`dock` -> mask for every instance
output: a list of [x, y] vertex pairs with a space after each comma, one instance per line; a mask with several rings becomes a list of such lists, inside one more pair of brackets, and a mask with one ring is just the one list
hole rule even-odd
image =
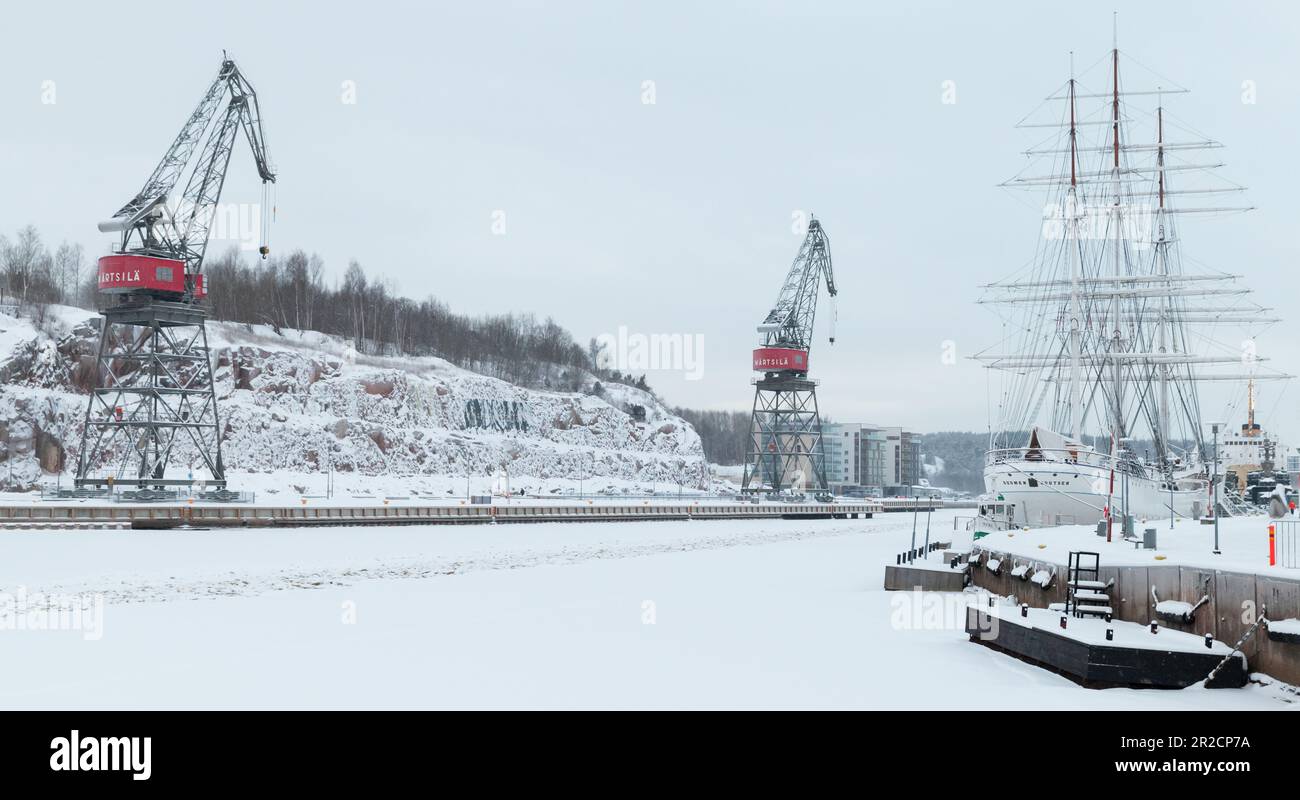
[[866, 519], [885, 510], [880, 502], [871, 500], [836, 503], [665, 502], [645, 501], [639, 503], [542, 501], [475, 504], [462, 501], [451, 503], [376, 502], [364, 504], [320, 504], [307, 500], [295, 505], [256, 505], [193, 503], [140, 504], [82, 503], [38, 503], [0, 507], [0, 530], [68, 530], [163, 529], [187, 527], [294, 527], [332, 525], [415, 525], [678, 520], [769, 519]]

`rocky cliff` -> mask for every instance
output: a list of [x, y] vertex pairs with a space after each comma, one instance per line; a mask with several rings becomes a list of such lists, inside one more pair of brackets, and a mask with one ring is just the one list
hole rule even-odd
[[[384, 359], [358, 356], [345, 341], [315, 333], [211, 322], [208, 327], [223, 433], [223, 454], [232, 485], [271, 486], [276, 475], [288, 482], [319, 474], [373, 476], [399, 490], [403, 482], [427, 487], [464, 486], [466, 478], [496, 480], [507, 473], [513, 487], [556, 492], [576, 480], [624, 489], [665, 484], [698, 487], [705, 473], [700, 439], [690, 425], [666, 410], [652, 395], [629, 386], [605, 384], [598, 395], [529, 389], [461, 369], [437, 358]], [[89, 389], [94, 384], [95, 314], [58, 306], [39, 324], [27, 317], [0, 316], [0, 487], [21, 490], [75, 471]], [[183, 476], [193, 456], [181, 447], [172, 461]]]

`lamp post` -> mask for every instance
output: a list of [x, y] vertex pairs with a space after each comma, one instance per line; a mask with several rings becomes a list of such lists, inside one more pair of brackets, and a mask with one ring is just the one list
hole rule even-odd
[[1133, 534], [1130, 523], [1130, 502], [1129, 497], [1130, 487], [1129, 472], [1133, 465], [1132, 451], [1130, 445], [1133, 440], [1128, 436], [1119, 438], [1121, 463], [1124, 467], [1122, 480], [1123, 502], [1123, 512], [1122, 535], [1129, 536]]
[[1220, 428], [1226, 423], [1212, 422], [1210, 424], [1212, 430], [1213, 440], [1212, 501], [1213, 505], [1212, 509], [1214, 524], [1214, 545], [1213, 554], [1221, 555], [1220, 542], [1218, 496], [1218, 467], [1219, 463], [1218, 444], [1218, 435]]
[[917, 528], [917, 522], [919, 509], [914, 496], [914, 487], [909, 484], [908, 491], [909, 497], [913, 499], [913, 512], [914, 510], [911, 543], [911, 548], [910, 552], [914, 553], [915, 549]]

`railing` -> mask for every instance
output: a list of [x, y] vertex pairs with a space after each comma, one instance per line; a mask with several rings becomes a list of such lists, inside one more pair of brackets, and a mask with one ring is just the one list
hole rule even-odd
[[572, 521], [606, 521], [668, 519], [802, 519], [870, 517], [882, 509], [875, 503], [763, 503], [678, 503], [644, 504], [601, 504], [564, 505], [544, 503], [525, 505], [450, 505], [298, 506], [168, 505], [78, 505], [66, 506], [38, 504], [0, 507], [0, 527], [7, 528], [11, 522], [23, 527], [35, 522], [41, 527], [89, 521], [122, 521], [134, 527], [176, 527], [184, 525], [231, 525], [256, 527], [355, 524], [419, 524]]
[[1276, 538], [1277, 558], [1280, 565], [1286, 568], [1300, 568], [1300, 520], [1276, 520]]
[[920, 547], [915, 548], [896, 554], [896, 566], [913, 563], [916, 559], [924, 559], [927, 555], [936, 551], [951, 547], [951, 542], [939, 542], [935, 541]]
[[1120, 463], [1118, 458], [1086, 448], [1058, 449], [1022, 447], [1023, 448], [1007, 448], [987, 451], [985, 461], [986, 466], [1011, 461], [1026, 461], [1102, 467], [1108, 470]]
[[121, 487], [71, 488], [46, 487], [41, 490], [41, 501], [54, 502], [77, 499], [96, 499], [114, 503], [185, 503], [190, 501], [220, 503], [239, 503], [248, 504], [256, 501], [256, 493], [226, 490], [193, 490], [185, 488], [150, 489], [126, 489]]

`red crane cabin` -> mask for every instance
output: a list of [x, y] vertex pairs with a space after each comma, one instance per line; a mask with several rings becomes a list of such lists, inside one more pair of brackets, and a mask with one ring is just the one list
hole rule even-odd
[[801, 372], [806, 372], [808, 368], [808, 351], [800, 349], [769, 347], [761, 347], [753, 351], [753, 371], [784, 371], [789, 370]]
[[[186, 290], [185, 261], [134, 254], [114, 254], [101, 257], [98, 262], [98, 290], [103, 293], [116, 294], [147, 292], [183, 295]], [[201, 274], [195, 276], [194, 298], [203, 298], [206, 293]]]

